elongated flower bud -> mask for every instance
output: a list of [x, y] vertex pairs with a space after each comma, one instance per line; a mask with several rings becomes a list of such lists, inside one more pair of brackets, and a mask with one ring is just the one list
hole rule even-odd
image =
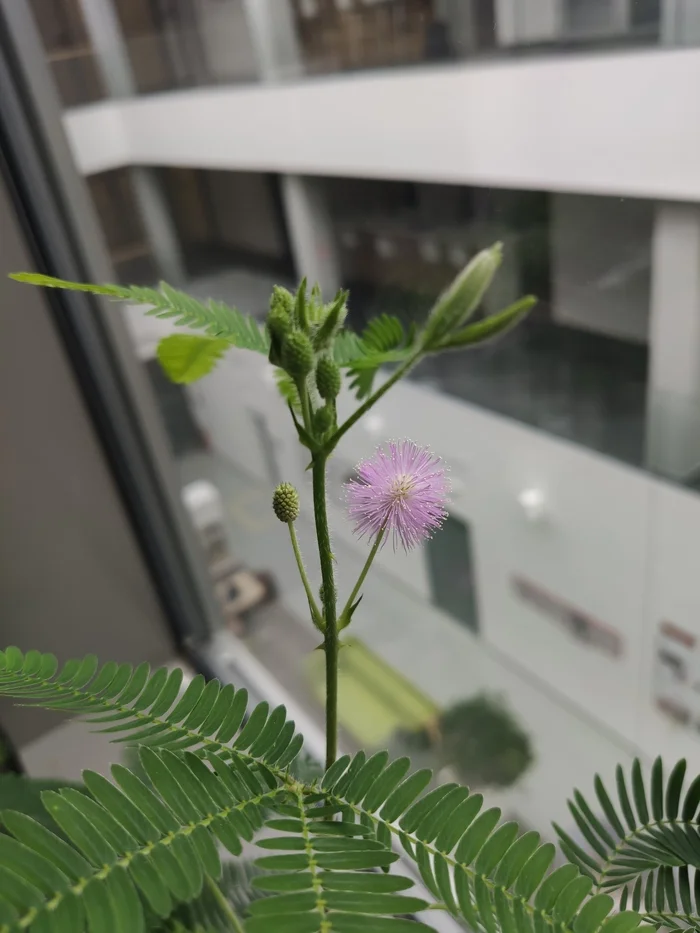
[[286, 483], [281, 483], [275, 490], [273, 497], [273, 509], [278, 519], [285, 523], [293, 522], [298, 518], [300, 510], [300, 504], [298, 492], [292, 484]]
[[337, 364], [330, 357], [323, 357], [317, 362], [316, 373], [316, 386], [321, 397], [325, 400], [333, 400], [338, 396], [341, 386], [341, 373]]
[[287, 317], [291, 317], [294, 307], [294, 297], [286, 288], [276, 285], [273, 288], [269, 308], [269, 312], [278, 311], [286, 313]]
[[292, 331], [285, 336], [282, 348], [282, 363], [287, 372], [295, 379], [303, 379], [312, 371], [314, 364], [314, 354], [310, 339], [306, 334], [300, 331]]
[[426, 350], [436, 349], [442, 340], [464, 325], [479, 305], [495, 274], [501, 263], [503, 252], [502, 243], [498, 242], [492, 246], [478, 253], [468, 264], [438, 300], [429, 317], [423, 333], [423, 345]]
[[327, 404], [315, 411], [313, 418], [313, 425], [315, 433], [321, 437], [331, 428], [333, 427], [334, 419], [333, 407]]
[[290, 316], [282, 306], [278, 305], [271, 308], [266, 320], [267, 327], [272, 337], [281, 342], [292, 326]]

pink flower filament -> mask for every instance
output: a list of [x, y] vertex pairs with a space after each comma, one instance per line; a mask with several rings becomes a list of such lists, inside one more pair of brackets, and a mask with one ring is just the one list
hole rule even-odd
[[352, 480], [345, 485], [349, 516], [355, 523], [355, 531], [360, 537], [367, 535], [374, 538], [383, 530], [392, 537], [394, 548], [399, 544], [407, 551], [427, 538], [440, 527], [447, 515], [445, 508], [449, 491], [449, 484], [443, 462], [427, 448], [422, 448], [409, 440], [388, 443], [388, 452], [379, 447], [374, 457], [360, 463], [357, 469], [358, 479]]

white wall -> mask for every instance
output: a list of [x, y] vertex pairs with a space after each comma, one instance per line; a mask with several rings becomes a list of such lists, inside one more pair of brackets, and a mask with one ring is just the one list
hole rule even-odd
[[700, 200], [700, 130], [691, 89], [700, 84], [700, 49], [666, 51], [653, 49], [616, 54], [570, 55], [446, 67], [368, 73], [308, 80], [286, 85], [208, 88], [150, 96], [101, 106], [121, 113], [125, 137], [110, 141], [100, 137], [99, 106], [66, 115], [66, 126], [79, 167], [86, 174], [106, 166], [108, 145], [112, 145], [111, 162], [375, 177], [689, 200]]
[[654, 205], [645, 200], [554, 194], [550, 200], [550, 243], [553, 316], [558, 322], [640, 342], [648, 341], [650, 302], [650, 274]]

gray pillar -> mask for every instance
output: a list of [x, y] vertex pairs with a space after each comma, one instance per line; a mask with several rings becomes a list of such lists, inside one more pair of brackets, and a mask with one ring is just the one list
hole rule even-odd
[[650, 358], [647, 417], [647, 462], [650, 469], [681, 481], [700, 470], [700, 204], [659, 203], [657, 209], [652, 247], [652, 282], [650, 332]]
[[271, 82], [296, 77], [301, 73], [301, 58], [294, 20], [291, 0], [243, 0], [244, 10], [261, 80], [265, 82]]
[[661, 42], [666, 45], [673, 46], [686, 46], [695, 45], [700, 42], [700, 5], [697, 0], [663, 0], [661, 24]]
[[284, 175], [282, 179], [282, 196], [297, 274], [300, 279], [305, 275], [310, 285], [317, 281], [326, 300], [330, 300], [340, 287], [340, 272], [332, 225], [326, 207], [319, 180], [300, 176]]
[[[131, 97], [136, 95], [137, 90], [126, 43], [116, 11], [111, 0], [79, 0], [88, 36], [95, 51], [106, 89], [111, 97]], [[156, 173], [152, 169], [136, 167], [131, 170], [134, 187], [146, 234], [163, 277], [174, 283], [180, 282], [185, 278], [184, 263], [177, 234]]]
[[[300, 280], [305, 275], [310, 283], [318, 282], [327, 301], [340, 288], [340, 275], [331, 222], [326, 210], [322, 191], [316, 179], [293, 175], [282, 175], [282, 200], [297, 274]], [[265, 83], [298, 75], [301, 69], [301, 57], [293, 18], [292, 5], [288, 0], [243, 0], [248, 26], [256, 56], [260, 75]]]

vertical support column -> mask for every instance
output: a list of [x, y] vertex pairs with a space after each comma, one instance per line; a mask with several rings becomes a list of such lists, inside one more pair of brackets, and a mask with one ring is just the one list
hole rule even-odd
[[700, 471], [700, 204], [658, 203], [652, 245], [652, 275], [650, 333], [650, 357], [647, 420], [647, 466], [678, 481]]
[[554, 39], [562, 32], [562, 11], [561, 0], [495, 0], [494, 5], [496, 41], [497, 45], [502, 46], [525, 44]]
[[297, 37], [291, 0], [242, 0], [251, 40], [257, 61], [259, 74], [262, 81], [267, 82], [297, 77], [301, 70], [301, 55]]
[[[316, 179], [284, 174], [281, 178], [282, 201], [297, 274], [299, 278], [306, 276], [310, 284], [318, 282], [327, 301], [340, 287], [340, 275], [332, 228], [321, 190]], [[259, 72], [263, 81], [271, 82], [299, 75], [301, 68], [301, 55], [294, 22], [291, 0], [243, 0], [251, 41], [255, 50]]]
[[[86, 29], [93, 47], [97, 54], [97, 59], [107, 91], [113, 97], [130, 97], [136, 95], [137, 90], [126, 43], [116, 11], [112, 0], [79, 0]], [[152, 169], [135, 167], [131, 171], [136, 195], [147, 236], [157, 263], [164, 277], [175, 284], [185, 278], [184, 264], [179, 241], [158, 177]]]
[[662, 0], [661, 27], [661, 43], [670, 46], [689, 46], [698, 44], [700, 40], [700, 4], [695, 0]]
[[306, 276], [310, 285], [317, 281], [326, 300], [330, 300], [340, 287], [340, 271], [332, 227], [318, 179], [286, 174], [282, 179], [282, 196], [296, 270], [299, 278]]

